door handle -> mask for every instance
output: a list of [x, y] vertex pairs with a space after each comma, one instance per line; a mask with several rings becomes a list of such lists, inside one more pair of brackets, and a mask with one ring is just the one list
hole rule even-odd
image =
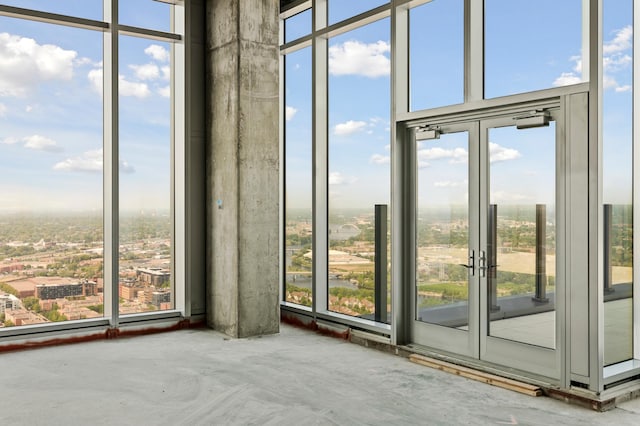
[[470, 271], [472, 277], [473, 276], [475, 275], [475, 251], [470, 249], [469, 253], [468, 264], [459, 264], [459, 266], [462, 266], [466, 268]]
[[486, 277], [486, 272], [491, 269], [496, 268], [500, 265], [494, 264], [496, 265], [487, 265], [486, 253], [483, 249], [480, 253], [479, 264], [479, 268], [481, 272], [481, 277]]

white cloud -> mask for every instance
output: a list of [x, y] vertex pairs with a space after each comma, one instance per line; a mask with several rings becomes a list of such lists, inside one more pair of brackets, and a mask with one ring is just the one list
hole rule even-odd
[[332, 172], [334, 173], [329, 173], [329, 177], [328, 182], [329, 180], [329, 185], [339, 185], [344, 183], [345, 182], [345, 178], [344, 177], [341, 173], [337, 172]]
[[[627, 26], [614, 32], [613, 40], [603, 43], [603, 89], [613, 89], [616, 93], [626, 92], [631, 90], [628, 85], [620, 85], [614, 75], [618, 72], [629, 69], [633, 63], [633, 57], [628, 53], [632, 48], [633, 31], [631, 26]], [[572, 72], [563, 72], [553, 83], [554, 86], [561, 86], [578, 83], [582, 81], [582, 60], [581, 56], [574, 56], [569, 59], [575, 62]]]
[[604, 73], [603, 78], [603, 88], [606, 89], [614, 89], [618, 87], [619, 85], [615, 78], [610, 75]]
[[[145, 98], [151, 95], [151, 91], [146, 83], [134, 82], [128, 81], [123, 75], [119, 75], [119, 93], [123, 96], [130, 96], [140, 98]], [[95, 69], [90, 71], [87, 76], [94, 90], [102, 95], [103, 85], [103, 69]], [[162, 91], [160, 93], [162, 96]]]
[[39, 151], [56, 152], [62, 151], [62, 148], [58, 146], [56, 142], [53, 140], [40, 135], [34, 135], [23, 138], [25, 148]]
[[90, 82], [93, 89], [98, 93], [102, 95], [103, 91], [103, 69], [92, 69], [87, 75], [87, 77]]
[[286, 121], [288, 121], [292, 120], [297, 112], [297, 109], [293, 107], [287, 106], [286, 107], [285, 115], [286, 117]]
[[[78, 172], [101, 173], [103, 168], [103, 149], [93, 150], [87, 151], [80, 156], [69, 158], [57, 163], [53, 167], [54, 170], [69, 172]], [[136, 169], [124, 160], [120, 160], [120, 171], [124, 173], [134, 173]]]
[[73, 64], [78, 52], [62, 49], [61, 47], [49, 44], [40, 45], [34, 39], [12, 35], [7, 33], [0, 33], [0, 96], [24, 96], [42, 80], [70, 80], [73, 76]]
[[333, 173], [329, 173], [328, 181], [329, 185], [338, 185], [349, 184], [353, 183], [357, 181], [357, 178], [353, 177], [344, 176], [342, 173], [338, 172], [331, 172]]
[[8, 110], [8, 109], [5, 104], [0, 103], [0, 117], [4, 117], [6, 114]]
[[370, 162], [374, 164], [382, 164], [380, 165], [389, 164], [390, 162], [390, 158], [391, 157], [378, 154], [374, 154], [370, 159]]
[[605, 73], [614, 73], [620, 71], [629, 67], [633, 64], [633, 60], [631, 56], [627, 54], [615, 54], [615, 55], [603, 57], [603, 69]]
[[364, 130], [367, 125], [367, 123], [363, 121], [356, 121], [350, 120], [346, 122], [338, 124], [334, 127], [334, 134], [340, 136], [344, 136], [353, 134]]
[[101, 172], [103, 164], [103, 152], [101, 148], [97, 150], [88, 151], [79, 157], [69, 158], [57, 163], [53, 167], [54, 170], [64, 171], [85, 172]]
[[553, 86], [563, 86], [575, 84], [582, 82], [582, 81], [581, 77], [580, 77], [573, 72], [563, 72], [560, 77], [556, 78], [557, 79], [553, 82]]
[[336, 76], [343, 75], [359, 75], [371, 78], [381, 77], [390, 75], [390, 60], [387, 55], [390, 51], [390, 44], [384, 41], [368, 44], [353, 40], [329, 47], [329, 73]]
[[145, 49], [144, 52], [155, 60], [163, 62], [167, 62], [170, 58], [169, 51], [163, 47], [158, 45], [151, 45]]
[[439, 147], [434, 147], [432, 148], [420, 148], [418, 151], [418, 164], [420, 168], [426, 167], [430, 165], [430, 161], [442, 159], [449, 159], [450, 164], [466, 163], [468, 156], [467, 150], [459, 147], [451, 149], [446, 149]]
[[617, 31], [616, 31], [613, 41], [605, 42], [603, 46], [603, 54], [608, 55], [630, 49], [632, 46], [632, 42], [633, 30], [631, 24]]
[[170, 98], [171, 94], [171, 87], [170, 85], [168, 86], [162, 87], [159, 89], [158, 90], [158, 94], [161, 94], [159, 95], [166, 98]]
[[20, 141], [16, 138], [12, 137], [7, 137], [7, 138], [0, 140], [0, 144], [11, 145], [18, 143]]
[[171, 70], [169, 66], [164, 66], [162, 67], [161, 68], [162, 74], [162, 78], [166, 80], [169, 80], [171, 75]]
[[433, 183], [434, 188], [435, 187], [446, 188], [454, 188], [458, 187], [465, 186], [469, 183], [466, 180], [462, 182], [448, 181], [438, 181]]
[[119, 169], [121, 173], [130, 174], [135, 173], [135, 168], [126, 161], [124, 160], [120, 160], [119, 165]]
[[128, 65], [134, 72], [137, 78], [141, 80], [154, 80], [160, 78], [160, 68], [156, 65], [152, 63], [141, 65]]
[[126, 80], [124, 76], [120, 75], [119, 78], [119, 91], [120, 95], [125, 96], [129, 96], [138, 98], [142, 99], [147, 97], [151, 95], [151, 91], [146, 83], [133, 82]]
[[495, 143], [489, 143], [490, 162], [493, 163], [497, 162], [513, 160], [522, 156], [517, 150], [503, 147]]
[[[127, 80], [124, 76], [120, 75], [118, 78], [118, 83], [121, 96], [132, 96], [138, 98], [146, 98], [151, 96], [151, 91], [146, 83], [139, 83]], [[102, 69], [95, 69], [88, 72], [87, 77], [94, 90], [102, 95], [102, 85], [103, 73]], [[160, 94], [162, 94], [161, 90]]]

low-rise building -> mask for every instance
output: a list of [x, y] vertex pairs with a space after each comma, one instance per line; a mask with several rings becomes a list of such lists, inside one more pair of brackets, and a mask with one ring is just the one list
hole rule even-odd
[[0, 314], [4, 314], [6, 310], [20, 309], [22, 306], [20, 299], [13, 295], [9, 294], [0, 294]]
[[170, 270], [159, 268], [140, 268], [136, 270], [136, 277], [138, 281], [144, 284], [153, 286], [157, 287], [161, 287], [167, 283], [169, 283], [171, 278], [171, 274]]
[[68, 297], [83, 296], [93, 296], [97, 294], [97, 283], [90, 281], [85, 281], [80, 283], [68, 284], [40, 284], [35, 286], [35, 296], [41, 300], [56, 299]]

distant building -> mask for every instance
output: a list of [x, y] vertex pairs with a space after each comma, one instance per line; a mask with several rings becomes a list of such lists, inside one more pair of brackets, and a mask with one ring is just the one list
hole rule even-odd
[[24, 264], [18, 263], [14, 263], [12, 264], [4, 265], [0, 266], [0, 273], [10, 273], [24, 270]]
[[136, 277], [138, 281], [147, 285], [158, 287], [162, 287], [166, 283], [170, 282], [171, 276], [170, 270], [159, 268], [139, 268], [136, 272]]
[[171, 292], [169, 291], [154, 291], [151, 295], [151, 303], [158, 308], [161, 309], [161, 306], [166, 303], [170, 303], [171, 299]]
[[22, 307], [20, 299], [13, 295], [9, 294], [0, 294], [0, 314], [4, 314], [6, 310], [20, 309]]
[[97, 294], [97, 283], [90, 281], [83, 282], [70, 284], [44, 284], [36, 285], [35, 290], [35, 297], [36, 297], [42, 300], [55, 299], [59, 299], [68, 297], [85, 296], [93, 296]]
[[129, 301], [133, 300], [138, 296], [138, 292], [143, 291], [143, 287], [137, 284], [137, 282], [124, 281], [119, 283], [119, 293], [120, 297], [124, 299]]
[[17, 326], [27, 325], [38, 324], [49, 322], [46, 318], [41, 315], [35, 313], [22, 308], [18, 309], [14, 309], [5, 311], [5, 321], [10, 321]]

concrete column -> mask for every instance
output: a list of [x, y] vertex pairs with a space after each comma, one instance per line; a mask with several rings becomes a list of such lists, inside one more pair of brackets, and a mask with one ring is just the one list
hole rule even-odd
[[207, 36], [207, 115], [208, 141], [207, 164], [207, 321], [211, 327], [234, 337], [245, 337], [279, 332], [279, 97], [278, 0], [206, 0]]

